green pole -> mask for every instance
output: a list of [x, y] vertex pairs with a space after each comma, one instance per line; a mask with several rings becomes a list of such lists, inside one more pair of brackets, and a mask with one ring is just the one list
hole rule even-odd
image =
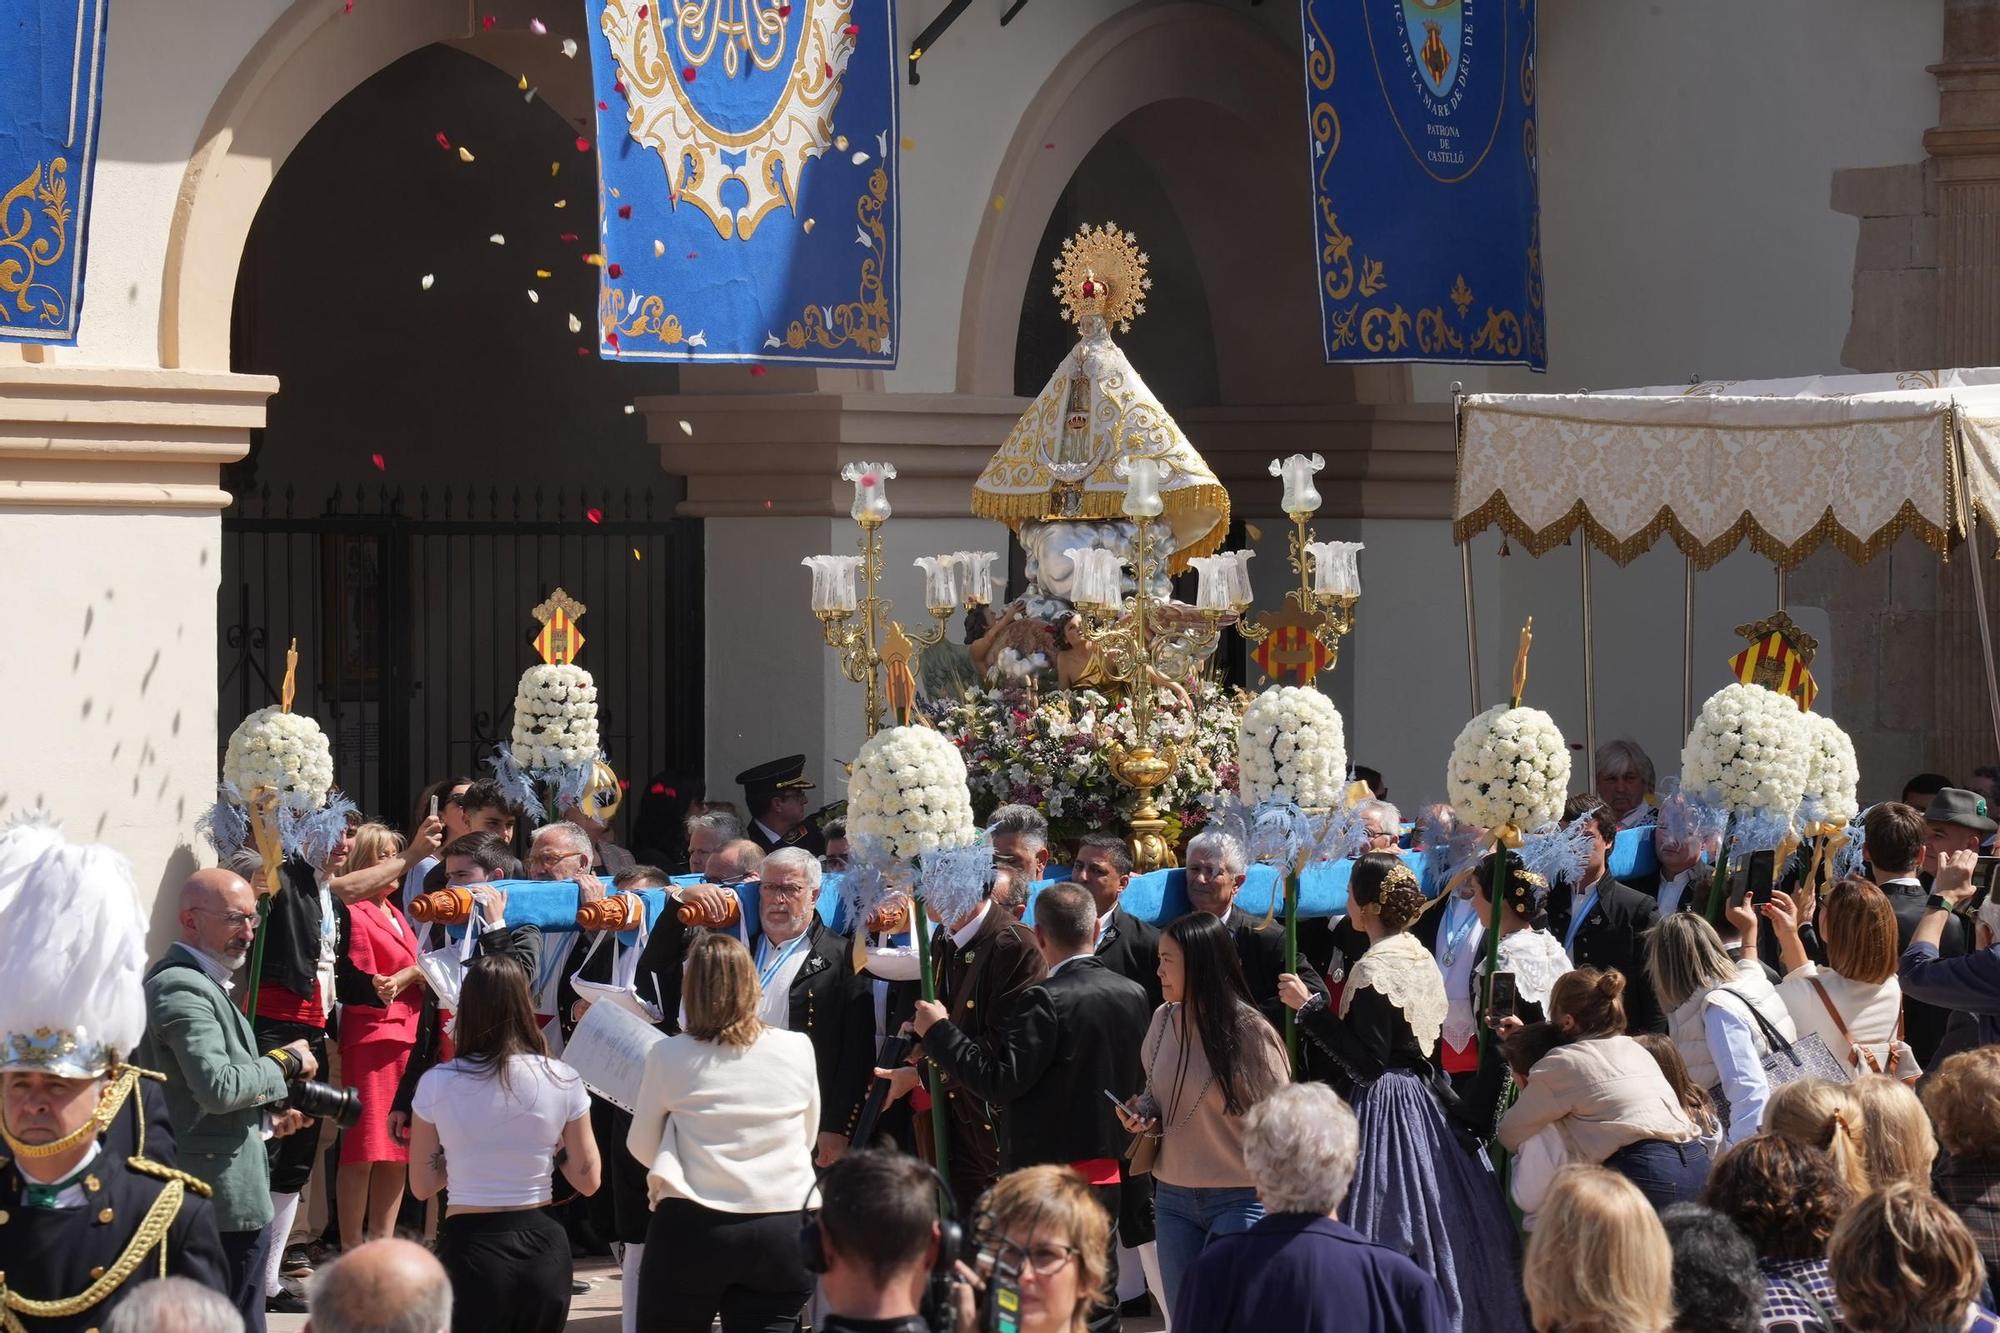
[[[1735, 814], [1730, 814], [1724, 834], [1711, 884], [1705, 915], [1711, 925], [1719, 931], [1723, 927], [1729, 869], [1730, 847], [1736, 822]], [[1749, 942], [1754, 950], [1755, 940]]]
[[[1298, 950], [1297, 939], [1299, 876], [1298, 868], [1294, 867], [1286, 877], [1284, 890], [1285, 896], [1285, 969], [1289, 974], [1298, 975]], [[1295, 1080], [1303, 1078], [1298, 1047], [1297, 1012], [1289, 1006], [1285, 1006], [1285, 1036], [1290, 1066]]]
[[[1503, 841], [1496, 845], [1490, 895], [1491, 901], [1485, 941], [1487, 994], [1490, 998], [1491, 980], [1498, 970], [1501, 925], [1506, 892], [1511, 883], [1511, 853]], [[1482, 1065], [1490, 1048], [1492, 1036], [1486, 1013], [1481, 1012], [1480, 1024], [1479, 1060]], [[1482, 1009], [1489, 1007], [1482, 1003]]]
[[[937, 1067], [925, 1056], [921, 1066], [930, 1102], [937, 1171], [949, 1190], [950, 1180], [948, 1161], [948, 1127], [943, 1098], [940, 1092]], [[929, 922], [924, 900], [920, 894], [913, 894], [912, 929], [916, 939], [919, 961], [921, 998], [927, 1002], [936, 1002], [936, 986], [930, 961]]]

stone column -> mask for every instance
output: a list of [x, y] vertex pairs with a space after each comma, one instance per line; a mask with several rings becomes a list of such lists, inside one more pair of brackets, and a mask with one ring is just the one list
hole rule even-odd
[[40, 808], [59, 819], [72, 840], [107, 842], [130, 857], [142, 895], [153, 902], [153, 945], [171, 938], [173, 890], [202, 856], [193, 822], [214, 798], [218, 753], [216, 729], [216, 598], [220, 567], [220, 511], [230, 500], [218, 484], [218, 467], [243, 456], [278, 381], [268, 377], [155, 370], [125, 370], [18, 362], [0, 365], [0, 568], [6, 571], [7, 650], [0, 657], [0, 693], [9, 703], [6, 742], [0, 745], [0, 819]]

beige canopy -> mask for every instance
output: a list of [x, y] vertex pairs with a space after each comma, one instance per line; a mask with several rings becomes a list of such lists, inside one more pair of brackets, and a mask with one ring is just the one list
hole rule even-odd
[[1966, 510], [2000, 519], [2000, 369], [1985, 368], [1761, 381], [1719, 382], [1580, 395], [1476, 394], [1462, 399], [1453, 536], [1461, 543], [1495, 524], [1538, 556], [1582, 529], [1593, 546], [1626, 564], [1666, 532], [1698, 568], [1710, 567], [1744, 541], [1785, 570], [1793, 567], [1828, 541], [1860, 563], [1871, 559], [1909, 531], [1943, 554], [1964, 535]]

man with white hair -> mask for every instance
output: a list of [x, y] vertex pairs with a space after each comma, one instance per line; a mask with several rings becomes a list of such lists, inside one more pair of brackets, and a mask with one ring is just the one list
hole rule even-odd
[[[1268, 925], [1247, 913], [1234, 911], [1233, 904], [1246, 876], [1246, 856], [1243, 844], [1228, 831], [1212, 829], [1196, 836], [1188, 845], [1186, 889], [1192, 910], [1216, 915], [1232, 933], [1250, 999], [1273, 1025], [1282, 1030], [1285, 1010], [1278, 996], [1278, 977], [1287, 971], [1283, 922], [1275, 917]], [[1312, 992], [1326, 996], [1328, 989], [1322, 975], [1302, 953], [1298, 960], [1298, 974]]]
[[217, 1291], [185, 1277], [171, 1276], [138, 1283], [103, 1325], [104, 1333], [245, 1333], [245, 1321], [232, 1303]]
[[423, 1246], [400, 1239], [373, 1240], [338, 1258], [319, 1273], [310, 1288], [308, 1333], [450, 1333], [453, 1294], [448, 1277], [440, 1262]]
[[[1243, 1158], [1266, 1212], [1247, 1232], [1213, 1237], [1185, 1276], [1174, 1309], [1175, 1324], [1209, 1333], [1338, 1327], [1358, 1333], [1425, 1333], [1450, 1326], [1438, 1281], [1402, 1253], [1374, 1242], [1336, 1218], [1356, 1171], [1359, 1143], [1357, 1119], [1343, 1100], [1324, 1084], [1306, 1083], [1284, 1087], [1250, 1110], [1244, 1122]], [[1496, 1300], [1513, 1299], [1505, 1293], [1491, 1293]]]
[[1365, 840], [1360, 852], [1392, 852], [1396, 850], [1401, 834], [1401, 816], [1397, 807], [1386, 800], [1370, 799], [1360, 803], [1356, 810], [1362, 820]]
[[1608, 805], [1620, 829], [1640, 827], [1653, 823], [1657, 816], [1657, 808], [1653, 794], [1656, 781], [1655, 766], [1649, 755], [1633, 740], [1613, 739], [1598, 746], [1594, 756], [1596, 794]]
[[689, 816], [685, 823], [689, 873], [706, 875], [710, 857], [725, 846], [743, 838], [742, 825], [734, 816], [722, 811], [709, 811]]

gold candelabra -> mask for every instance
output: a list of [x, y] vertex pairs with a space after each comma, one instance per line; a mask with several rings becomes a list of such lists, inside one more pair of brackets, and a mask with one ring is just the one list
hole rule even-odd
[[1269, 473], [1285, 478], [1284, 509], [1294, 526], [1288, 540], [1289, 561], [1300, 582], [1285, 595], [1290, 609], [1263, 613], [1254, 624], [1238, 625], [1238, 632], [1251, 644], [1262, 644], [1276, 630], [1310, 642], [1291, 644], [1304, 684], [1311, 685], [1319, 671], [1337, 666], [1340, 638], [1352, 632], [1360, 591], [1357, 556], [1364, 544], [1351, 542], [1316, 542], [1308, 522], [1321, 502], [1311, 478], [1325, 465], [1321, 455], [1296, 455], [1270, 462]]
[[814, 572], [813, 611], [822, 624], [824, 643], [836, 651], [844, 678], [865, 686], [867, 736], [876, 735], [888, 710], [907, 720], [917, 694], [913, 663], [923, 650], [940, 642], [958, 605], [985, 605], [991, 598], [991, 568], [997, 553], [962, 551], [921, 558], [914, 563], [926, 573], [926, 606], [935, 624], [913, 634], [890, 616], [893, 603], [878, 593], [883, 558], [881, 528], [891, 514], [885, 483], [897, 476], [895, 466], [885, 463], [854, 463], [844, 468], [840, 476], [855, 483], [855, 497], [850, 513], [860, 528], [857, 556], [810, 556], [801, 562]]

